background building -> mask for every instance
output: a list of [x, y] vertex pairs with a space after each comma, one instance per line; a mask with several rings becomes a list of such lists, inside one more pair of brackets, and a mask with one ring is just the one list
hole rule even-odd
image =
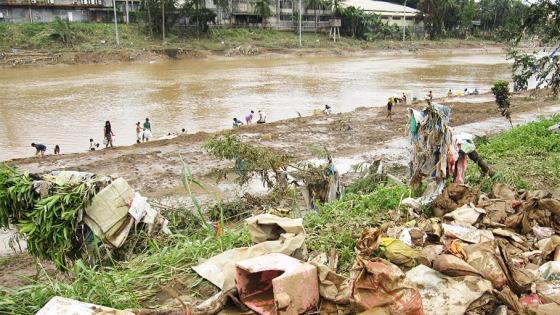
[[[0, 22], [19, 23], [32, 23], [51, 22], [57, 17], [75, 22], [107, 22], [113, 20], [113, 4], [112, 0], [0, 0]], [[140, 5], [140, 0], [116, 0], [117, 10], [121, 11], [126, 20], [126, 11], [132, 12], [138, 9]]]
[[341, 6], [347, 7], [351, 6], [362, 9], [368, 13], [374, 13], [380, 16], [383, 21], [401, 27], [405, 23], [407, 28], [415, 28], [415, 18], [420, 11], [416, 9], [409, 7], [392, 3], [382, 1], [362, 0], [346, 0], [341, 2]]

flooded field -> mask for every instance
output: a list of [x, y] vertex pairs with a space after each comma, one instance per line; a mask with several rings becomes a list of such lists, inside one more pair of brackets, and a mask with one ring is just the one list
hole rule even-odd
[[361, 106], [384, 106], [388, 97], [405, 93], [422, 99], [430, 88], [436, 97], [445, 95], [448, 89], [455, 91], [478, 88], [481, 92], [488, 91], [491, 83], [497, 79], [508, 79], [511, 73], [503, 54], [489, 54], [481, 50], [458, 54], [436, 54], [421, 56], [329, 57], [307, 57], [289, 56], [204, 60], [183, 60], [146, 64], [90, 65], [59, 66], [23, 69], [5, 69], [0, 72], [0, 85], [2, 89], [0, 96], [0, 160], [33, 155], [30, 142], [46, 143], [49, 155], [56, 144], [60, 145], [62, 153], [87, 151], [90, 137], [101, 143], [104, 122], [109, 119], [114, 127], [116, 145], [130, 145], [135, 141], [135, 123], [150, 117], [155, 138], [186, 128], [187, 132], [210, 131], [231, 127], [232, 117], [242, 118], [250, 110], [264, 109], [270, 121], [310, 114], [325, 103], [333, 106], [335, 112], [349, 111]]

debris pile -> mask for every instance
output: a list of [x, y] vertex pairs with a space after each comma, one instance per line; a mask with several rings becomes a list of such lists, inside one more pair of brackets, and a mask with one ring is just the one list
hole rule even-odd
[[432, 180], [423, 197], [416, 200], [421, 204], [429, 204], [440, 194], [444, 187], [446, 178], [452, 177], [455, 183], [463, 183], [467, 164], [467, 157], [474, 161], [481, 169], [483, 173], [492, 175], [493, 171], [489, 167], [478, 155], [473, 140], [474, 136], [466, 133], [455, 134], [452, 127], [448, 125], [452, 109], [446, 106], [435, 103], [431, 103], [422, 110], [409, 109], [409, 126], [408, 130], [410, 141], [410, 159], [409, 163], [410, 173], [410, 186], [414, 189], [419, 188], [423, 178], [427, 177]]
[[144, 230], [149, 234], [162, 231], [168, 233], [167, 221], [147, 203], [147, 199], [133, 190], [123, 178], [98, 177], [91, 173], [63, 171], [40, 175], [19, 174], [15, 169], [4, 166], [0, 166], [0, 228], [17, 228], [18, 234], [25, 237], [30, 253], [37, 257], [52, 260], [59, 269], [68, 269], [76, 259], [85, 259], [94, 263], [99, 257], [99, 246], [110, 251], [123, 245], [132, 229], [136, 231]]

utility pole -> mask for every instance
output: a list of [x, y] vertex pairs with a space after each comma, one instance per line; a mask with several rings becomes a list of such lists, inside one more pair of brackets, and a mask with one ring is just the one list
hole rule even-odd
[[125, 0], [125, 6], [126, 20], [126, 24], [129, 24], [129, 15], [128, 0]]
[[162, 36], [164, 42], [165, 40], [165, 15], [164, 4], [165, 6], [164, 0], [161, 0], [162, 6]]
[[118, 29], [117, 15], [116, 10], [116, 0], [113, 0], [114, 17], [115, 29], [116, 44], [118, 48], [120, 45]]
[[302, 44], [302, 0], [299, 0], [299, 45], [301, 48]]
[[406, 4], [407, 0], [404, 1], [403, 10], [403, 38], [403, 42], [405, 41], [405, 37], [406, 21]]

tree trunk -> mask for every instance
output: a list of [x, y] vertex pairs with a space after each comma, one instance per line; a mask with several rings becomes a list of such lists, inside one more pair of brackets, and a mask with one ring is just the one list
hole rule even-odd
[[149, 0], [145, 0], [146, 8], [147, 6], [148, 19], [150, 35], [151, 38], [153, 38], [153, 34], [152, 21], [151, 17], [150, 8]]
[[199, 13], [200, 15], [198, 1], [199, 0], [195, 0], [196, 19], [196, 25], [197, 39], [199, 39]]
[[317, 7], [319, 6], [316, 6], [315, 11], [315, 33], [317, 33], [318, 23], [318, 9]]
[[483, 174], [486, 174], [491, 177], [495, 175], [495, 171], [480, 157], [476, 151], [471, 151], [473, 152], [468, 153], [468, 157], [479, 166]]

